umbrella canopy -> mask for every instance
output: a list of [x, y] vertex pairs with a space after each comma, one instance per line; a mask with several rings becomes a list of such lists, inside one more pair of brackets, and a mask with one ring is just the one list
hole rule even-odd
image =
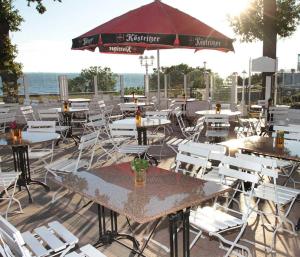
[[77, 50], [89, 50], [93, 51], [98, 47], [100, 52], [106, 53], [137, 54], [143, 54], [144, 50], [183, 48], [188, 48], [197, 50], [208, 49], [212, 49], [226, 52], [233, 51], [233, 40], [193, 17], [177, 9], [165, 4], [158, 0], [128, 12], [105, 23], [87, 32], [73, 40], [72, 49]]

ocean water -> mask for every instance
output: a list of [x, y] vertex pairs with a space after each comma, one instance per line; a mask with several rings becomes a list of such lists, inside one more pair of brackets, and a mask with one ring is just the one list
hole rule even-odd
[[[26, 76], [28, 81], [30, 94], [59, 94], [59, 90], [58, 77], [60, 75], [65, 75], [71, 79], [77, 77], [80, 73], [24, 73]], [[118, 74], [124, 76], [124, 83], [125, 87], [143, 87], [144, 83], [144, 74], [134, 73], [125, 73], [123, 74]], [[22, 95], [24, 94], [24, 88], [22, 85], [22, 79], [20, 79], [19, 82], [21, 85], [19, 88], [19, 94]], [[115, 90], [118, 91], [120, 90], [120, 81], [118, 78], [115, 86]], [[0, 95], [2, 95], [2, 85], [0, 79]]]

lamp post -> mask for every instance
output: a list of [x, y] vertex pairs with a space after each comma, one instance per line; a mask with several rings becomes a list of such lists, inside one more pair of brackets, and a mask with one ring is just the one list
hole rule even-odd
[[247, 72], [244, 70], [242, 73], [242, 97], [241, 104], [242, 112], [242, 116], [246, 116], [245, 100], [245, 81]]
[[204, 100], [208, 101], [210, 100], [209, 95], [210, 97], [209, 92], [210, 91], [209, 88], [208, 73], [206, 69], [206, 65], [207, 63], [205, 60], [203, 63], [204, 72], [204, 76], [205, 90], [205, 98]]
[[144, 66], [146, 70], [145, 87], [145, 93], [147, 100], [148, 102], [149, 100], [149, 79], [148, 70], [149, 66], [153, 66], [154, 56], [149, 56], [151, 57], [145, 56], [139, 56], [139, 58], [141, 66]]

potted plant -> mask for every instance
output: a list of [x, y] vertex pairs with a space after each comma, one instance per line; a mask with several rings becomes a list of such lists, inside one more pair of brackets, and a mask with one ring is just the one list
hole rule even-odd
[[138, 158], [135, 158], [131, 163], [132, 170], [134, 171], [135, 175], [135, 185], [139, 186], [143, 186], [145, 184], [146, 178], [146, 172], [149, 166], [149, 162], [147, 160]]

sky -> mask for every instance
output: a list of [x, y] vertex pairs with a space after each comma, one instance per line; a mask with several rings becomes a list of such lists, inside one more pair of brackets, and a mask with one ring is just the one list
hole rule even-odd
[[[21, 24], [21, 31], [11, 34], [13, 43], [18, 45], [18, 54], [17, 61], [23, 63], [23, 72], [79, 72], [83, 69], [92, 66], [110, 67], [114, 73], [144, 73], [146, 68], [141, 66], [137, 56], [101, 54], [96, 50], [96, 52], [71, 50], [72, 39], [117, 16], [151, 2], [150, 0], [62, 0], [62, 3], [44, 0], [47, 9], [46, 13], [42, 15], [37, 12], [33, 3], [29, 8], [26, 0], [15, 0], [14, 4], [26, 21]], [[241, 43], [237, 39], [234, 43], [235, 52], [224, 53], [213, 50], [204, 50], [196, 52], [187, 49], [165, 50], [160, 50], [160, 66], [169, 66], [184, 63], [193, 67], [202, 66], [206, 61], [206, 67], [217, 73], [224, 78], [234, 72], [241, 74], [243, 70], [248, 72], [249, 66], [249, 58], [256, 58], [262, 56], [262, 42], [250, 43]], [[246, 7], [249, 0], [163, 0], [163, 2], [189, 14], [231, 38], [237, 38], [228, 22], [228, 15], [238, 14]], [[292, 37], [278, 40], [277, 47], [278, 69], [297, 69], [297, 56], [300, 51], [300, 27]], [[145, 51], [144, 55], [152, 55], [156, 58], [156, 51]]]

